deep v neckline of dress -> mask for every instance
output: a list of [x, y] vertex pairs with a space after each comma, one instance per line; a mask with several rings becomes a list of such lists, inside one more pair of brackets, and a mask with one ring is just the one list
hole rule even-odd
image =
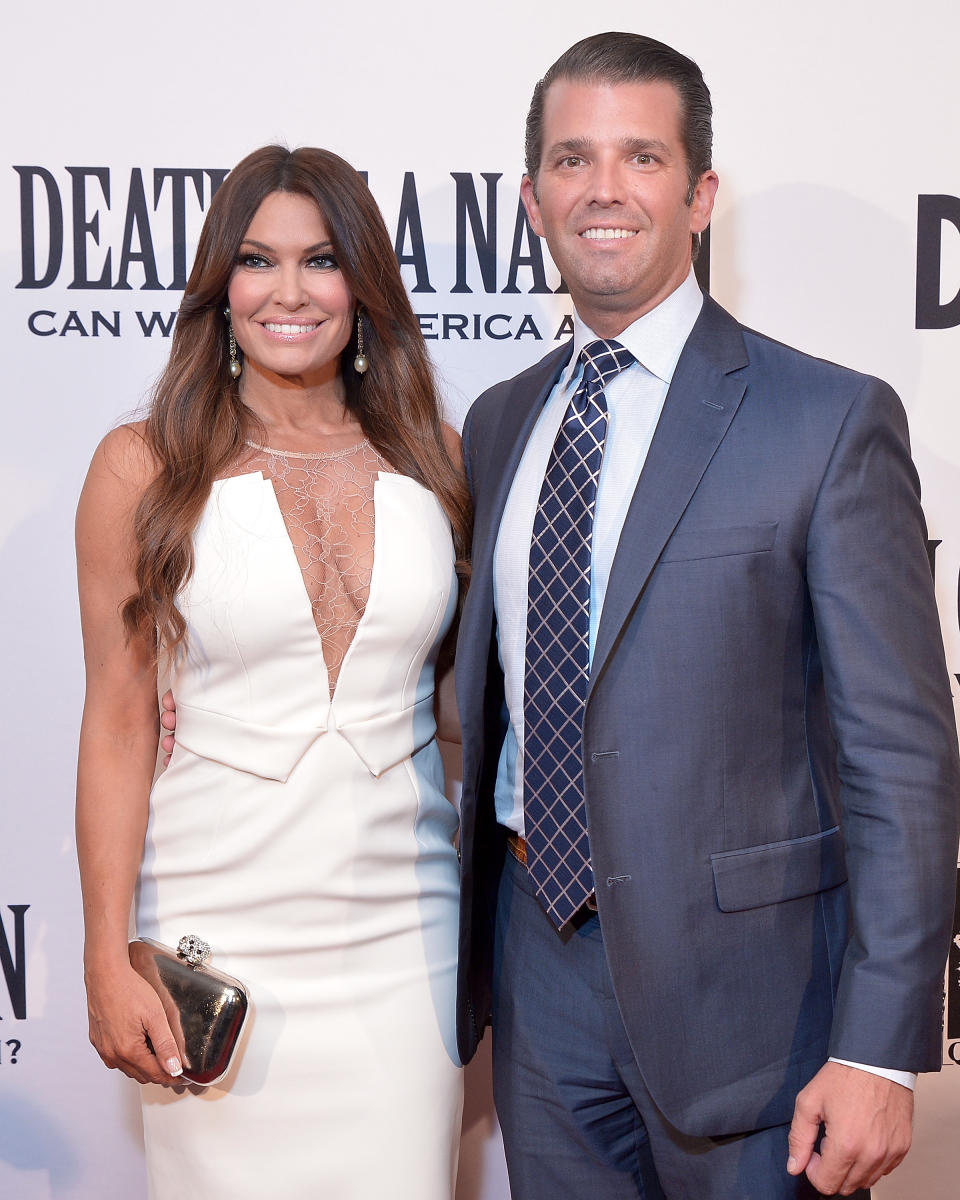
[[[290, 451], [247, 443], [252, 456], [248, 469], [218, 481], [222, 484], [245, 477], [258, 477], [269, 492], [269, 505], [282, 533], [299, 580], [298, 593], [306, 603], [306, 616], [317, 639], [327, 679], [326, 693], [332, 709], [356, 642], [364, 626], [377, 575], [377, 485], [386, 479], [399, 478], [365, 438], [339, 450], [310, 452]], [[350, 534], [359, 531], [361, 541], [350, 546]], [[362, 571], [356, 568], [357, 561], [366, 564]]]

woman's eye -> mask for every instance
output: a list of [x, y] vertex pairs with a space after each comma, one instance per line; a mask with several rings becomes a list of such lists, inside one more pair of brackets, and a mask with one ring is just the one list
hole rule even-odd
[[240, 255], [237, 261], [242, 266], [257, 269], [270, 266], [269, 262], [263, 255], [249, 253]]
[[309, 261], [309, 265], [315, 268], [326, 270], [337, 270], [338, 264], [335, 258], [332, 254], [320, 254], [312, 257]]

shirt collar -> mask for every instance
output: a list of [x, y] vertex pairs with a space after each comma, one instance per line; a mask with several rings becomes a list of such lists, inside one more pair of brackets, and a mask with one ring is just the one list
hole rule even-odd
[[[643, 367], [666, 384], [670, 384], [677, 361], [702, 308], [703, 296], [692, 268], [683, 283], [653, 309], [628, 326], [615, 340], [629, 350]], [[579, 376], [581, 368], [579, 356], [584, 346], [598, 337], [574, 311], [574, 326], [572, 356], [558, 382], [564, 391]]]

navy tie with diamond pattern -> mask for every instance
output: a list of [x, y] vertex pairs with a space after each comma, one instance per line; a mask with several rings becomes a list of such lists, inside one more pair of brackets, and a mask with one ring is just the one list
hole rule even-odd
[[562, 421], [548, 462], [534, 523], [529, 564], [524, 696], [524, 816], [528, 870], [545, 910], [558, 929], [565, 925], [594, 891], [584, 795], [582, 752], [583, 715], [589, 674], [589, 636], [592, 539], [595, 505], [607, 427], [607, 408], [603, 387], [636, 359], [616, 341], [596, 340], [582, 349], [583, 374]]

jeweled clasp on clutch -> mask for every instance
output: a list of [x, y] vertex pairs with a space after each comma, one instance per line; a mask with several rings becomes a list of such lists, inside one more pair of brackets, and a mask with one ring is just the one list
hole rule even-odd
[[177, 946], [177, 952], [178, 956], [196, 969], [204, 964], [211, 954], [210, 945], [197, 936], [192, 934], [181, 937]]

